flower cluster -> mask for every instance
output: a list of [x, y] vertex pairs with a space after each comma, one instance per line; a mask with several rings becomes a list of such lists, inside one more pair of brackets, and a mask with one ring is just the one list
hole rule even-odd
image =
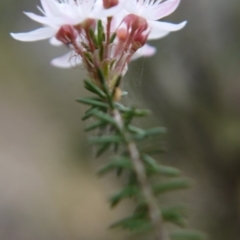
[[165, 36], [170, 32], [182, 29], [186, 23], [185, 21], [179, 24], [175, 24], [159, 21], [157, 21], [172, 13], [178, 6], [181, 0], [81, 0], [41, 0], [42, 7], [37, 7], [43, 15], [37, 15], [33, 13], [25, 12], [28, 17], [37, 22], [41, 23], [43, 27], [33, 31], [25, 33], [11, 33], [12, 37], [21, 41], [34, 41], [46, 39], [50, 39], [50, 43], [54, 45], [66, 45], [71, 50], [68, 54], [52, 60], [52, 64], [59, 67], [68, 67], [80, 64], [84, 64], [92, 80], [96, 81], [98, 80], [96, 69], [100, 69], [104, 74], [105, 79], [110, 82], [118, 76], [122, 75], [126, 72], [129, 61], [142, 56], [151, 56], [156, 52], [155, 48], [147, 44], [147, 40], [159, 39]]

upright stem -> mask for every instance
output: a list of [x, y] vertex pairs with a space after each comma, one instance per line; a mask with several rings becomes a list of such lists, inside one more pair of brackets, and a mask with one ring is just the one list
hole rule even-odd
[[128, 151], [133, 164], [138, 181], [140, 185], [149, 210], [149, 216], [153, 225], [155, 229], [155, 232], [156, 240], [165, 240], [169, 239], [165, 232], [163, 226], [163, 222], [162, 215], [153, 192], [151, 186], [148, 181], [146, 174], [145, 168], [141, 160], [140, 155], [140, 154], [134, 141], [129, 137], [128, 133], [124, 130], [124, 126], [122, 117], [120, 113], [117, 109], [114, 109], [112, 113], [118, 127], [118, 128], [126, 142]]

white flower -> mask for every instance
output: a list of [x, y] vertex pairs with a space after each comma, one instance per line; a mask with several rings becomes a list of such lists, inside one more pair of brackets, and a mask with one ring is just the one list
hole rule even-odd
[[71, 51], [66, 54], [62, 56], [56, 58], [51, 61], [51, 64], [56, 67], [63, 68], [70, 68], [75, 67], [83, 63], [81, 57], [75, 54], [74, 51]]
[[[122, 69], [127, 69], [127, 65], [130, 61], [142, 56], [145, 57], [151, 56], [156, 52], [155, 48], [146, 44], [147, 39], [156, 39], [166, 36], [169, 32], [179, 30], [185, 26], [186, 21], [179, 24], [174, 24], [165, 22], [157, 21], [172, 13], [178, 6], [181, 0], [83, 0], [41, 0], [42, 7], [38, 7], [42, 15], [38, 15], [28, 12], [24, 13], [33, 20], [43, 25], [43, 27], [27, 33], [11, 33], [12, 37], [21, 41], [35, 41], [49, 38], [52, 45], [59, 46], [64, 44], [70, 48], [70, 52], [60, 57], [53, 59], [51, 63], [55, 66], [65, 68], [76, 66], [83, 62], [89, 73], [97, 67], [101, 66], [102, 62], [115, 61], [115, 65], [114, 74]], [[102, 39], [104, 47], [103, 51], [104, 55], [97, 61], [93, 62], [99, 54], [99, 46], [96, 40], [100, 30], [105, 34], [105, 40]], [[102, 31], [96, 26], [97, 20], [101, 20], [102, 26]], [[113, 42], [109, 41], [115, 35]], [[95, 35], [95, 41], [92, 35]]]
[[31, 19], [44, 25], [44, 27], [35, 30], [30, 32], [24, 33], [11, 33], [11, 36], [16, 39], [22, 41], [36, 41], [51, 38], [53, 38], [62, 25], [76, 25], [84, 21], [85, 19], [90, 18], [96, 19], [112, 15], [117, 12], [122, 5], [117, 6], [110, 9], [104, 9], [101, 5], [97, 4], [95, 0], [41, 0], [42, 8], [38, 7], [38, 8], [44, 16], [40, 16], [33, 13], [27, 12], [23, 12]]
[[180, 2], [180, 0], [168, 0], [163, 2], [163, 0], [129, 0], [129, 1], [125, 3], [125, 9], [128, 13], [132, 13], [136, 15], [140, 16], [146, 19], [150, 28], [151, 31], [149, 35], [148, 39], [157, 39], [166, 36], [169, 32], [176, 31], [180, 30], [181, 29], [185, 26], [187, 22], [185, 21], [181, 23], [177, 24], [174, 24], [165, 22], [157, 21], [158, 20], [163, 18], [169, 15], [176, 10]]
[[[72, 51], [71, 51], [66, 54], [59, 57], [55, 58], [51, 61], [51, 64], [56, 67], [63, 68], [69, 68], [76, 67], [82, 64], [82, 60], [80, 56], [78, 56]], [[153, 56], [156, 52], [156, 48], [147, 44], [144, 45], [144, 46], [140, 48], [135, 52], [131, 58], [131, 62], [133, 60], [135, 60], [141, 57], [149, 57]]]

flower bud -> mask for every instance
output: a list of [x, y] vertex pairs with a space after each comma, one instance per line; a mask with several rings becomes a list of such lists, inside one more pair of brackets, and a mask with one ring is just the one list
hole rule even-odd
[[119, 1], [117, 0], [103, 0], [103, 5], [105, 9], [109, 9], [110, 8], [118, 5], [119, 3]]
[[132, 49], [136, 50], [144, 45], [145, 45], [146, 41], [147, 43], [148, 34], [139, 34], [133, 37], [133, 41], [132, 41], [134, 46], [136, 46]]
[[134, 14], [130, 14], [126, 16], [123, 21], [126, 23], [127, 27], [132, 29], [132, 31], [136, 31], [134, 30], [141, 28], [142, 31], [144, 31], [148, 28], [148, 24], [145, 18], [140, 17]]
[[115, 88], [114, 97], [114, 101], [118, 102], [119, 101], [120, 101], [122, 96], [122, 92], [120, 88], [118, 87]]
[[118, 39], [121, 41], [125, 41], [127, 39], [128, 33], [126, 29], [122, 28], [121, 28], [119, 29], [118, 29], [116, 34], [117, 34]]
[[56, 35], [55, 38], [65, 44], [69, 44], [73, 43], [76, 39], [78, 35], [78, 33], [74, 27], [70, 25], [63, 25], [59, 30]]

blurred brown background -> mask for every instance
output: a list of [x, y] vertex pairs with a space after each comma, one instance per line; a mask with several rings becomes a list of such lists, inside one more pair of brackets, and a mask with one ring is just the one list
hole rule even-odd
[[[65, 50], [52, 47], [45, 41], [34, 43], [24, 43], [15, 41], [9, 36], [9, 32], [22, 32], [31, 30], [40, 26], [23, 15], [22, 11], [37, 12], [36, 6], [40, 1], [15, 0], [1, 0], [0, 5], [0, 71], [1, 75], [0, 90], [0, 239], [5, 240], [76, 240], [99, 240], [122, 239], [129, 240], [134, 238], [121, 231], [107, 231], [108, 225], [132, 209], [128, 202], [112, 211], [108, 208], [107, 197], [119, 188], [120, 182], [107, 179], [98, 179], [95, 174], [101, 163], [93, 158], [91, 149], [87, 142], [87, 135], [83, 133], [84, 123], [80, 120], [85, 108], [76, 103], [75, 99], [87, 93], [83, 91], [82, 80], [85, 76], [81, 68], [66, 70], [54, 68], [49, 63], [51, 59], [61, 55]], [[207, 232], [212, 240], [240, 240], [240, 1], [236, 0], [182, 0], [180, 7], [169, 19], [174, 22], [189, 20], [186, 28], [152, 44], [158, 47], [158, 53], [152, 58], [139, 60], [132, 63], [125, 79], [124, 89], [130, 92], [128, 99], [138, 105], [143, 104], [153, 110], [155, 119], [153, 124], [160, 124], [167, 127], [169, 132], [165, 139], [168, 143], [168, 152], [161, 157], [163, 162], [180, 168], [186, 176], [195, 179], [193, 188], [176, 196], [189, 208], [190, 226]]]

